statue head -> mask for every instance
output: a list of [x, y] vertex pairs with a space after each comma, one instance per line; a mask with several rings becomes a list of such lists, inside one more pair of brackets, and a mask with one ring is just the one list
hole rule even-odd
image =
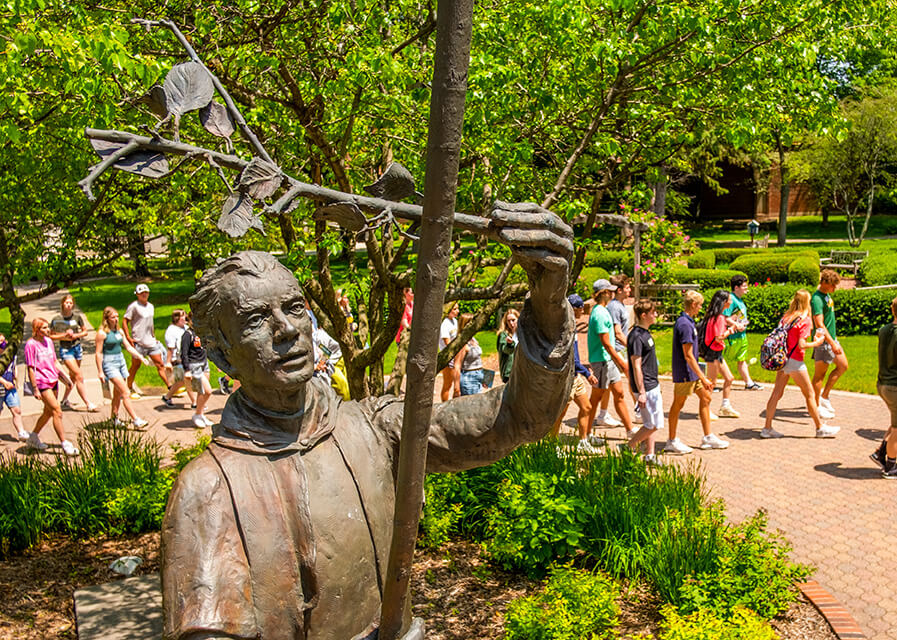
[[219, 263], [198, 281], [195, 294], [190, 298], [195, 330], [203, 342], [209, 358], [223, 371], [240, 381], [258, 397], [267, 389], [281, 393], [301, 389], [313, 375], [314, 363], [311, 319], [306, 311], [306, 299], [294, 275], [271, 255], [265, 252], [245, 251], [233, 255]]

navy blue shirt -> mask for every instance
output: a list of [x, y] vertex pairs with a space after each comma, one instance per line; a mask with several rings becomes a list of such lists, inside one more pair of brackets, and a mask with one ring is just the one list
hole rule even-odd
[[581, 363], [580, 358], [578, 352], [578, 347], [576, 339], [574, 337], [574, 369], [576, 374], [580, 374], [587, 378], [590, 376], [590, 371]]
[[696, 363], [698, 356], [697, 330], [694, 319], [683, 311], [676, 320], [674, 327], [672, 353], [672, 374], [674, 383], [697, 381], [699, 376], [691, 370], [686, 361], [683, 352], [683, 345], [691, 344]]

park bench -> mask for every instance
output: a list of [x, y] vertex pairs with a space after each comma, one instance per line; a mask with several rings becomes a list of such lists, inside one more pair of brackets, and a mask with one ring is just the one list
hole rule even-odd
[[831, 250], [829, 257], [820, 258], [820, 268], [830, 268], [851, 269], [855, 278], [857, 277], [859, 267], [868, 256], [868, 251]]

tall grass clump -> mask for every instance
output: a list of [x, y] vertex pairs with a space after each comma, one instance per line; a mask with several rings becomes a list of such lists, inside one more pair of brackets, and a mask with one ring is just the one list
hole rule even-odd
[[43, 532], [46, 519], [46, 507], [39, 477], [43, 465], [32, 459], [20, 459], [12, 455], [2, 455], [0, 459], [0, 558], [8, 556], [10, 552], [30, 547], [38, 541]]

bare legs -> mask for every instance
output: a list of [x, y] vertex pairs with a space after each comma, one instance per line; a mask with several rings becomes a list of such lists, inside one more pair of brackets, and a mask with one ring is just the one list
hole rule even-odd
[[822, 426], [815, 397], [809, 375], [805, 368], [791, 373], [777, 372], [775, 383], [766, 408], [765, 429], [772, 430], [772, 423], [778, 403], [782, 397], [789, 378], [793, 379], [795, 383], [804, 395], [807, 409], [817, 431]]
[[[705, 436], [710, 434], [710, 410], [711, 392], [706, 389], [702, 386], [698, 385], [694, 392], [699, 397], [699, 416], [703, 433]], [[681, 410], [689, 396], [675, 395], [669, 411], [668, 422], [669, 440], [675, 440], [677, 436], [678, 423]]]
[[[63, 361], [67, 368], [74, 386], [82, 400], [89, 410], [95, 410], [96, 406], [88, 400], [84, 384], [84, 380], [80, 365], [81, 361], [74, 358], [65, 358]], [[67, 386], [63, 399], [62, 404], [65, 404], [69, 397], [72, 390], [72, 386]]]
[[838, 380], [846, 371], [850, 365], [843, 350], [841, 354], [836, 355], [833, 363], [835, 367], [829, 375], [827, 381], [825, 378], [829, 365], [822, 361], [816, 361], [812, 383], [816, 403], [820, 403], [820, 398], [828, 400], [831, 391]]
[[137, 421], [138, 418], [131, 402], [128, 388], [124, 380], [120, 377], [110, 378], [109, 382], [113, 387], [113, 395], [111, 403], [111, 416], [113, 420], [117, 419], [120, 406], [123, 404], [126, 411], [133, 421]]
[[[578, 408], [577, 422], [579, 439], [583, 440], [587, 438], [589, 434], [589, 425], [590, 427], [589, 417], [592, 407], [589, 394], [584, 393], [574, 397], [574, 401]], [[561, 425], [569, 403], [568, 402], [563, 411], [558, 418], [551, 432], [552, 437], [558, 437]]]
[[61, 443], [66, 440], [62, 422], [62, 410], [57, 398], [58, 386], [50, 389], [45, 389], [40, 392], [44, 407], [42, 414], [38, 418], [33, 431], [34, 434], [38, 434], [49, 421], [52, 420], [53, 427]]
[[[170, 386], [170, 382], [168, 376], [168, 371], [165, 366], [161, 353], [155, 353], [148, 356], [155, 367], [166, 388]], [[127, 381], [127, 389], [133, 389], [134, 381], [137, 372], [140, 368], [142, 363], [138, 358], [132, 358]]]

